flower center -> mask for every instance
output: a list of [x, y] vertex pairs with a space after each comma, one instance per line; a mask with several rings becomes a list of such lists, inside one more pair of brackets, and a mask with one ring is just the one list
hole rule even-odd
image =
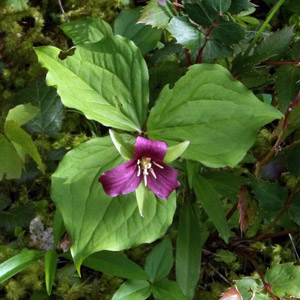
[[137, 176], [138, 178], [141, 174], [142, 173], [143, 175], [145, 186], [147, 186], [147, 176], [149, 175], [149, 171], [155, 179], [157, 179], [157, 177], [152, 167], [152, 164], [162, 169], [163, 169], [163, 166], [160, 165], [151, 159], [151, 158], [144, 156], [137, 160], [138, 170]]

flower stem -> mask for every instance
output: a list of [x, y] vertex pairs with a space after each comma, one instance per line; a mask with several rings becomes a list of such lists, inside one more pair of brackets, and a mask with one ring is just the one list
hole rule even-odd
[[286, 0], [279, 0], [273, 7], [270, 12], [267, 18], [260, 28], [259, 30], [256, 34], [254, 38], [246, 50], [244, 54], [244, 56], [248, 56], [250, 52], [255, 45], [258, 40], [265, 29], [268, 25], [271, 20], [280, 7], [282, 6], [285, 1]]

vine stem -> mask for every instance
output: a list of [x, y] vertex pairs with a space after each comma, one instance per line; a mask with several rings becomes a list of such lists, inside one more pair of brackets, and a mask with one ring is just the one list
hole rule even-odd
[[296, 193], [298, 192], [299, 188], [298, 183], [294, 188], [285, 202], [283, 206], [279, 212], [274, 219], [264, 231], [263, 233], [256, 237], [253, 241], [256, 242], [260, 241], [266, 237], [267, 235], [274, 227], [285, 212], [290, 206], [291, 203]]
[[220, 19], [223, 15], [224, 14], [220, 13], [216, 20], [213, 22], [206, 35], [205, 36], [205, 40], [204, 44], [200, 49], [198, 53], [197, 60], [196, 58], [196, 63], [200, 64], [202, 61], [202, 59], [203, 51], [207, 43], [210, 38], [210, 35], [214, 29], [217, 25]]
[[283, 62], [285, 61], [281, 62], [282, 61], [276, 62], [270, 62], [266, 61], [261, 63], [261, 64], [266, 65], [272, 65], [270, 66], [275, 65], [273, 66], [280, 65], [288, 65], [297, 66], [299, 64], [299, 60], [294, 60], [296, 61], [291, 61]]
[[275, 144], [266, 156], [260, 163], [259, 160], [256, 164], [256, 169], [255, 173], [256, 177], [260, 177], [262, 167], [267, 163], [269, 162], [269, 161], [278, 150], [282, 141], [284, 133], [288, 127], [288, 120], [292, 111], [294, 106], [298, 105], [300, 102], [300, 94], [299, 92], [295, 99], [289, 106], [285, 115], [283, 119], [283, 125], [275, 143]]
[[256, 34], [254, 38], [246, 50], [244, 54], [244, 56], [248, 56], [250, 52], [255, 45], [258, 40], [265, 29], [268, 25], [271, 20], [280, 7], [284, 4], [285, 0], [279, 0], [273, 7], [270, 12], [267, 18], [260, 28], [259, 30]]

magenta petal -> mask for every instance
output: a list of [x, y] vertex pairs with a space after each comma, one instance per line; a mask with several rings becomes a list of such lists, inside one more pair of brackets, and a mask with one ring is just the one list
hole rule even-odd
[[177, 170], [167, 165], [163, 164], [161, 164], [164, 168], [162, 169], [154, 165], [152, 165], [152, 167], [155, 173], [157, 178], [155, 180], [154, 176], [150, 173], [147, 177], [148, 187], [159, 197], [163, 199], [167, 199], [171, 192], [175, 189], [180, 186], [180, 184], [177, 179], [178, 174]]
[[138, 136], [136, 141], [135, 150], [134, 154], [135, 158], [139, 158], [144, 157], [142, 156], [148, 157], [157, 162], [162, 162], [166, 154], [167, 150], [167, 145], [165, 142], [161, 141], [155, 141], [151, 140]]
[[104, 190], [109, 196], [114, 197], [120, 194], [127, 194], [132, 192], [138, 188], [143, 176], [137, 177], [137, 160], [130, 160], [116, 167], [109, 171], [103, 173], [99, 179], [99, 182], [101, 182]]

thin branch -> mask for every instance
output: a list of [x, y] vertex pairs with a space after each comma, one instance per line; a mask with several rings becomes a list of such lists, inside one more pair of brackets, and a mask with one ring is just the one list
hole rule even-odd
[[58, 0], [59, 5], [62, 12], [67, 22], [71, 22], [70, 21], [64, 10], [63, 6], [61, 2], [61, 0]]
[[296, 61], [285, 61], [287, 62], [283, 61], [284, 62], [276, 61], [277, 62], [267, 61], [261, 63], [261, 64], [266, 65], [272, 65], [270, 66], [275, 65], [273, 66], [282, 65], [288, 65], [297, 66], [299, 64], [299, 60], [294, 60]]
[[189, 66], [193, 65], [192, 64], [190, 53], [190, 51], [189, 50], [185, 48], [186, 49], [184, 49], [187, 61], [188, 65]]
[[214, 266], [209, 263], [208, 264], [208, 265], [220, 278], [230, 286], [232, 286], [232, 283], [231, 282], [227, 280], [227, 278], [220, 273]]

